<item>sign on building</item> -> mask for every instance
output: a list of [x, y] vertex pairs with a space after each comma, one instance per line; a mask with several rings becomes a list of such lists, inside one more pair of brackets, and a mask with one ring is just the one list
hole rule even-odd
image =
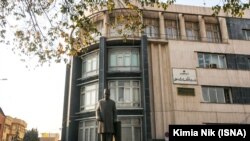
[[196, 70], [192, 69], [180, 69], [174, 68], [173, 71], [173, 83], [176, 84], [197, 84], [197, 81]]

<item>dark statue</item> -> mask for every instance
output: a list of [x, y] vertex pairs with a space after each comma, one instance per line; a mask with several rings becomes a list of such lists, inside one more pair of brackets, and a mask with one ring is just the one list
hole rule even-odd
[[96, 111], [96, 118], [98, 122], [98, 134], [100, 134], [101, 141], [112, 141], [114, 132], [114, 124], [117, 120], [116, 107], [116, 105], [114, 101], [110, 99], [110, 90], [108, 89], [104, 89], [104, 98], [100, 100], [99, 100]]

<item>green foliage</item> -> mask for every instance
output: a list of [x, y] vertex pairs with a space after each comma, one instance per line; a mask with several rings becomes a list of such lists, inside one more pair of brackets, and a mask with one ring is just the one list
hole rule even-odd
[[[79, 0], [6, 0], [0, 0], [0, 42], [10, 45], [13, 49], [13, 51], [25, 57], [27, 60], [32, 59], [32, 60], [36, 59], [41, 64], [53, 61], [58, 62], [67, 62], [70, 55], [73, 56], [83, 53], [88, 49], [85, 47], [96, 42], [93, 35], [101, 35], [101, 34], [96, 27], [95, 21], [91, 19], [91, 15], [88, 14], [93, 11], [98, 12], [106, 10], [110, 13], [114, 10], [116, 3], [121, 8], [125, 9], [129, 12], [124, 12], [120, 15], [116, 15], [117, 22], [113, 23], [105, 23], [112, 27], [117, 27], [116, 24], [123, 23], [124, 27], [121, 29], [117, 29], [120, 34], [126, 39], [129, 33], [133, 32], [134, 33], [143, 31], [144, 27], [142, 20], [142, 9], [146, 6], [156, 6], [164, 8], [162, 9], [167, 9], [169, 5], [173, 4], [176, 0], [166, 0], [164, 3], [157, 0], [136, 0], [133, 2], [127, 0]], [[213, 8], [215, 16], [222, 10], [232, 15], [233, 16], [242, 17], [244, 13], [244, 10], [249, 9], [249, 3], [243, 3], [239, 0], [222, 0], [224, 5], [215, 5]]]
[[33, 129], [33, 127], [31, 130], [27, 130], [24, 136], [24, 137], [23, 141], [39, 141], [38, 133], [37, 129]]
[[214, 14], [212, 15], [218, 15], [221, 10], [223, 10], [223, 12], [227, 13], [233, 16], [234, 17], [242, 17], [244, 15], [244, 11], [250, 7], [250, 3], [244, 3], [240, 0], [221, 0], [223, 1], [223, 5], [216, 5], [211, 8], [214, 10]]

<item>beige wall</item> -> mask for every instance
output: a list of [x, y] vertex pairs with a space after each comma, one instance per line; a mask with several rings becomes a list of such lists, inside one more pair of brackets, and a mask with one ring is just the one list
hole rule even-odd
[[[168, 132], [168, 124], [191, 124], [214, 123], [250, 123], [250, 105], [234, 104], [215, 104], [202, 102], [201, 85], [226, 86], [250, 87], [250, 71], [219, 69], [212, 69], [198, 68], [198, 61], [197, 52], [221, 53], [244, 54], [250, 54], [249, 41], [231, 40], [228, 41], [227, 27], [225, 22], [225, 18], [222, 17], [218, 19], [223, 43], [212, 43], [196, 41], [172, 40], [165, 40], [164, 30], [164, 16], [160, 13], [165, 10], [160, 8], [146, 7], [145, 10], [151, 10], [162, 11], [160, 12], [144, 12], [144, 16], [159, 18], [160, 36], [161, 39], [149, 39], [148, 49], [149, 53], [150, 98], [152, 137], [154, 139], [164, 139], [164, 132]], [[180, 32], [183, 37], [186, 36], [185, 27], [185, 19], [182, 15], [191, 14], [199, 15], [200, 33], [206, 38], [205, 29], [203, 15], [212, 15], [212, 10], [209, 8], [192, 6], [176, 5], [172, 5], [165, 11], [179, 13], [180, 27]], [[186, 68], [195, 69], [196, 71], [198, 81], [198, 85], [189, 85], [173, 84], [172, 75], [172, 68]], [[181, 96], [177, 94], [177, 87], [189, 87], [195, 89], [195, 96]], [[104, 35], [108, 37], [108, 28], [109, 18], [107, 12], [104, 18]], [[244, 17], [250, 17], [250, 12], [246, 10]], [[228, 16], [225, 14], [220, 12], [219, 16]], [[112, 41], [112, 38], [107, 39]]]
[[[249, 42], [245, 41], [233, 40], [235, 41], [230, 41], [229, 44], [204, 43], [200, 42], [175, 41], [169, 41], [170, 58], [170, 63], [172, 68], [195, 68], [197, 72], [198, 82], [199, 85], [207, 85], [226, 86], [230, 86], [249, 87], [250, 85], [250, 72], [248, 71], [240, 70], [216, 69], [210, 69], [198, 68], [198, 63], [197, 52], [223, 53], [236, 54], [250, 54], [250, 49], [248, 46]], [[184, 61], [187, 60], [189, 61]], [[230, 77], [233, 76], [235, 77]]]
[[9, 116], [6, 116], [5, 121], [5, 125], [4, 123], [5, 129], [3, 132], [3, 141], [8, 141], [14, 136], [15, 136], [17, 131], [19, 132], [19, 136], [22, 140], [26, 131], [27, 124], [26, 122], [22, 120], [17, 118], [13, 118]]
[[[198, 68], [198, 63], [197, 52], [223, 53], [244, 54], [250, 54], [249, 42], [236, 40], [231, 41], [227, 44], [208, 43], [200, 42], [170, 40], [168, 43], [150, 42], [148, 46], [149, 48], [150, 72], [151, 94], [151, 110], [152, 120], [153, 138], [157, 138], [159, 139], [164, 138], [164, 133], [168, 131], [168, 124], [192, 124], [215, 123], [250, 123], [250, 105], [234, 104], [219, 104], [203, 103], [202, 100], [201, 85], [224, 86], [250, 87], [250, 71], [220, 69], [212, 69]], [[198, 82], [198, 85], [183, 85], [173, 84], [172, 75], [172, 68], [191, 68], [196, 70]], [[181, 96], [177, 94], [177, 87], [188, 87], [195, 88], [195, 96]]]
[[149, 60], [150, 75], [151, 93], [150, 97], [151, 101], [151, 109], [152, 113], [151, 114], [153, 138], [163, 138], [164, 134], [164, 133], [167, 129], [169, 124], [173, 122], [174, 122], [172, 101], [173, 101], [171, 85], [171, 79], [169, 59], [169, 51], [166, 43], [161, 44], [155, 43], [150, 43], [149, 46], [149, 53], [150, 57]]

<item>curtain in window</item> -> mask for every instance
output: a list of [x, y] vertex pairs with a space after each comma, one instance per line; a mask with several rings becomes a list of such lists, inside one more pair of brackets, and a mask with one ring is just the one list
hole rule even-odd
[[139, 50], [137, 49], [113, 49], [109, 50], [109, 71], [139, 71]]
[[150, 18], [146, 18], [144, 19], [144, 23], [146, 26], [145, 31], [146, 35], [150, 38], [154, 38], [159, 37], [159, 19], [154, 18], [148, 19]]
[[82, 58], [82, 78], [85, 78], [90, 76], [97, 75], [99, 73], [98, 68], [99, 68], [98, 65], [98, 53], [95, 53], [87, 55]]
[[136, 107], [140, 107], [140, 90], [139, 81], [133, 80], [119, 80], [115, 81], [109, 81], [109, 85], [111, 94], [111, 99], [113, 99], [115, 101], [118, 108], [125, 108]]
[[81, 87], [80, 103], [80, 105], [81, 107], [80, 106], [81, 111], [88, 110], [93, 110], [95, 109], [95, 105], [97, 102], [98, 84], [97, 86], [96, 82], [95, 84], [91, 84], [86, 86]]

